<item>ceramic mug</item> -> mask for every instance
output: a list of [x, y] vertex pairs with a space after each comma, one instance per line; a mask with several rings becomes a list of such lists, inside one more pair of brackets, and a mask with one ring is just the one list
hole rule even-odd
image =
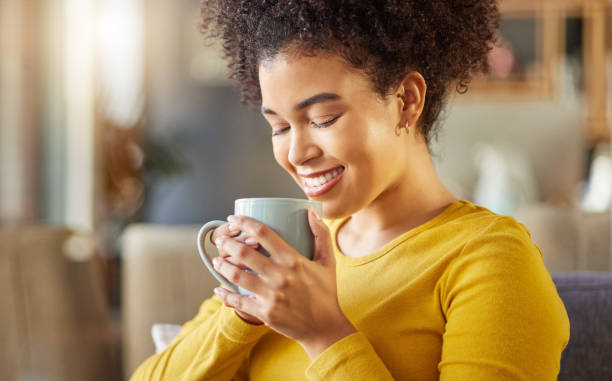
[[[308, 221], [308, 210], [312, 207], [320, 217], [322, 213], [322, 206], [321, 202], [304, 199], [280, 198], [244, 198], [235, 200], [234, 214], [252, 218], [266, 225], [272, 229], [288, 244], [306, 258], [312, 259], [314, 252], [314, 237]], [[251, 292], [232, 283], [216, 271], [213, 267], [209, 252], [217, 248], [210, 241], [209, 236], [213, 230], [227, 222], [225, 221], [210, 221], [200, 228], [197, 240], [197, 245], [200, 256], [210, 273], [222, 284], [231, 290], [243, 294], [251, 294]], [[262, 255], [271, 256], [260, 243], [258, 250]], [[256, 273], [249, 269], [243, 270]]]

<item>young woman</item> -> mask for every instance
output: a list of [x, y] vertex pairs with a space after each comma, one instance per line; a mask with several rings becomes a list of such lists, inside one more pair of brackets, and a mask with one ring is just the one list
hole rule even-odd
[[[561, 354], [569, 339], [569, 321], [541, 255], [523, 226], [510, 217], [501, 216], [452, 195], [438, 178], [430, 157], [429, 144], [436, 135], [436, 121], [451, 88], [463, 93], [472, 74], [487, 69], [487, 55], [494, 41], [499, 14], [494, 0], [325, 1], [321, 0], [271, 1], [204, 0], [202, 6], [202, 31], [221, 39], [233, 78], [239, 82], [245, 102], [258, 106], [270, 125], [275, 158], [310, 198], [323, 202], [323, 221], [311, 211], [309, 219], [316, 241], [315, 259], [306, 260], [267, 227], [248, 218], [233, 216], [212, 235], [221, 256], [215, 262], [216, 270], [233, 282], [254, 292], [254, 296], [242, 296], [218, 287], [167, 350], [146, 360], [134, 374], [133, 379], [204, 380], [470, 380], [555, 380], [559, 371]], [[268, 259], [254, 250], [261, 244], [272, 254]], [[246, 232], [249, 240], [235, 239], [239, 232]], [[260, 276], [240, 270], [244, 266], [254, 269]], [[225, 260], [230, 255], [238, 265]]]

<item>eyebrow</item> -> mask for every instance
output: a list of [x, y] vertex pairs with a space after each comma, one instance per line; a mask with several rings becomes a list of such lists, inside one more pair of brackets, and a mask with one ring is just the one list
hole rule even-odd
[[[320, 103], [328, 101], [341, 99], [340, 95], [333, 93], [319, 93], [304, 100], [298, 103], [294, 108], [295, 111], [298, 111], [317, 103]], [[262, 105], [261, 110], [262, 114], [266, 114], [277, 115], [277, 112], [263, 106]]]

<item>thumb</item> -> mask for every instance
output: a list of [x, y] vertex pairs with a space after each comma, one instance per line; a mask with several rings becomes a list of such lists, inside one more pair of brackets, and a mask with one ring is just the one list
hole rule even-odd
[[321, 263], [322, 265], [327, 266], [331, 263], [335, 263], [335, 259], [333, 251], [330, 233], [327, 226], [317, 214], [313, 208], [310, 208], [308, 214], [309, 224], [314, 236], [315, 246], [313, 260]]

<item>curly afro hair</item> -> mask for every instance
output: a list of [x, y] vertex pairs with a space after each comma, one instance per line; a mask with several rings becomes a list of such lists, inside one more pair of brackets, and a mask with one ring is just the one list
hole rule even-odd
[[445, 103], [450, 88], [454, 86], [459, 93], [464, 93], [473, 74], [488, 71], [488, 53], [496, 40], [496, 31], [499, 25], [499, 12], [495, 0], [241, 0], [201, 0], [200, 30], [205, 36], [221, 39], [224, 56], [229, 62], [230, 76], [239, 83], [243, 102], [255, 106], [261, 103], [258, 73], [259, 64], [291, 49], [300, 54], [313, 55], [323, 51], [338, 55], [369, 78], [375, 90], [384, 100], [409, 71], [419, 71], [427, 83], [427, 97], [419, 126], [428, 144], [438, 131], [437, 119]]

